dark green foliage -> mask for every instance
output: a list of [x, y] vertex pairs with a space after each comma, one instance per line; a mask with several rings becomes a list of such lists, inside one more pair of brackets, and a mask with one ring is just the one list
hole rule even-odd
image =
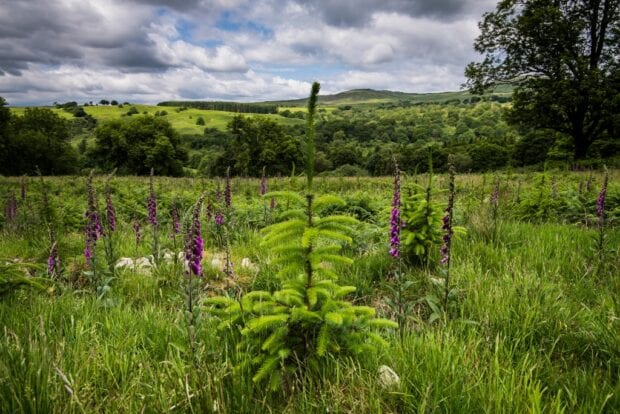
[[180, 138], [169, 122], [159, 117], [139, 116], [127, 121], [111, 121], [98, 127], [96, 131], [96, 143], [91, 155], [100, 167], [108, 171], [116, 168], [120, 174], [127, 174], [148, 175], [152, 167], [157, 175], [164, 175], [179, 176], [183, 174], [183, 163], [187, 158], [187, 154], [181, 144]]
[[276, 105], [257, 103], [224, 102], [220, 101], [166, 101], [156, 104], [159, 106], [175, 106], [189, 108], [194, 108], [208, 110], [215, 110], [242, 113], [276, 114], [278, 109]]
[[433, 194], [432, 183], [432, 174], [429, 174], [429, 180], [426, 188], [416, 185], [411, 186], [401, 193], [402, 202], [401, 213], [401, 219], [403, 226], [401, 233], [401, 251], [405, 259], [412, 264], [428, 266], [429, 253], [434, 249], [437, 249], [442, 239], [441, 229], [442, 219], [442, 210], [432, 198]]
[[23, 116], [13, 116], [4, 108], [0, 104], [0, 174], [11, 175], [34, 174], [38, 171], [44, 175], [74, 173], [77, 169], [77, 155], [69, 142], [69, 124], [49, 109], [31, 108], [26, 109]]
[[472, 166], [475, 171], [488, 171], [498, 169], [506, 166], [509, 158], [509, 151], [503, 146], [488, 142], [483, 141], [474, 145], [469, 148], [469, 155], [472, 160]]
[[575, 1], [567, 0], [555, 1], [547, 0], [524, 2], [505, 0], [498, 3], [495, 11], [484, 15], [480, 25], [481, 33], [474, 45], [477, 51], [485, 55], [482, 63], [470, 63], [466, 70], [469, 86], [477, 93], [497, 84], [511, 83], [516, 85], [513, 97], [513, 105], [507, 116], [511, 123], [536, 128], [548, 128], [571, 137], [574, 148], [574, 159], [584, 158], [590, 145], [598, 139], [607, 136], [617, 136], [612, 119], [617, 116], [618, 103], [617, 96], [620, 90], [620, 62], [617, 58], [620, 52], [620, 4], [618, 0]]
[[44, 290], [48, 284], [46, 279], [39, 277], [35, 277], [30, 274], [36, 272], [43, 273], [43, 266], [39, 264], [16, 262], [2, 258], [0, 260], [0, 299], [14, 292], [18, 289], [24, 287], [32, 287], [39, 290]]
[[282, 126], [270, 119], [259, 117], [245, 117], [240, 115], [234, 117], [228, 125], [229, 134], [205, 129], [205, 135], [212, 142], [221, 144], [224, 148], [220, 157], [215, 161], [214, 172], [222, 176], [230, 165], [232, 175], [248, 175], [257, 177], [261, 175], [263, 166], [268, 165], [271, 174], [289, 174], [292, 163], [301, 164], [303, 159], [300, 140], [287, 134]]
[[199, 116], [196, 121], [196, 125], [204, 126], [205, 125], [205, 121], [203, 117], [201, 116]]

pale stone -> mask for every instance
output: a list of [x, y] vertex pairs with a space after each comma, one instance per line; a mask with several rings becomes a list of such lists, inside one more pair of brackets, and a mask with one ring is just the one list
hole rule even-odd
[[398, 375], [393, 369], [385, 365], [383, 365], [378, 368], [379, 380], [381, 385], [385, 388], [389, 388], [396, 387], [400, 385], [400, 379]]

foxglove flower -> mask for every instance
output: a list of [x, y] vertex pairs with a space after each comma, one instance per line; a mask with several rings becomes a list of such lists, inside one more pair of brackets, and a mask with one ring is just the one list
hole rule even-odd
[[203, 195], [198, 200], [194, 207], [192, 217], [192, 221], [185, 238], [186, 242], [185, 249], [185, 257], [188, 262], [190, 273], [197, 276], [202, 276], [203, 273], [201, 263], [203, 252], [204, 243], [201, 234], [201, 230], [200, 213], [202, 209]]
[[225, 204], [227, 208], [230, 208], [232, 204], [232, 192], [231, 188], [230, 171], [230, 167], [228, 167], [227, 172], [225, 186], [224, 198]]
[[133, 228], [135, 235], [136, 245], [139, 245], [141, 241], [141, 230], [139, 222], [136, 219], [133, 224]]
[[263, 196], [266, 194], [267, 190], [267, 180], [265, 174], [265, 168], [263, 168], [263, 172], [260, 185], [260, 195]]
[[215, 224], [218, 226], [222, 226], [224, 223], [224, 216], [221, 212], [217, 212], [215, 216]]
[[[449, 193], [448, 204], [442, 222], [442, 230], [444, 234], [442, 238], [443, 243], [440, 249], [441, 258], [440, 260], [440, 264], [449, 266], [450, 258], [451, 241], [453, 234], [452, 222], [455, 190], [455, 186], [454, 182], [455, 178], [455, 172], [454, 167], [450, 164], [449, 175]], [[495, 188], [498, 189], [498, 183]]]
[[153, 169], [151, 169], [150, 180], [150, 187], [149, 196], [147, 200], [148, 218], [149, 223], [153, 226], [157, 226], [157, 201], [154, 189], [154, 184]]
[[393, 193], [390, 227], [390, 255], [393, 257], [399, 257], [400, 253], [399, 251], [400, 243], [401, 222], [400, 217], [400, 172], [397, 164], [395, 162], [394, 188]]
[[56, 273], [56, 269], [57, 269], [59, 264], [57, 246], [56, 242], [55, 241], [52, 245], [48, 258], [47, 264], [48, 268], [48, 275], [53, 277]]

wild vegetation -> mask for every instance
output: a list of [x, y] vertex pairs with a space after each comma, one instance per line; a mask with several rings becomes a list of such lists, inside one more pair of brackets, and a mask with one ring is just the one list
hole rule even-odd
[[[340, 283], [358, 288], [345, 296], [348, 303], [374, 308], [380, 317], [399, 321], [401, 327], [382, 334], [387, 344], [376, 354], [363, 353], [354, 358], [330, 352], [298, 372], [301, 362], [291, 361], [285, 385], [274, 391], [241, 363], [267, 337], [255, 332], [251, 342], [238, 342], [245, 333], [233, 323], [231, 329], [208, 310], [215, 297], [242, 298], [241, 303], [259, 310], [251, 292], [274, 296], [285, 287], [285, 280], [277, 276], [286, 264], [275, 260], [274, 252], [263, 247], [263, 227], [291, 216], [307, 184], [300, 178], [268, 178], [268, 195], [260, 196], [260, 179], [230, 179], [231, 206], [226, 208], [224, 181], [181, 178], [155, 178], [154, 185], [161, 256], [158, 264], [151, 258], [153, 237], [147, 211], [148, 179], [112, 177], [108, 183], [115, 213], [115, 230], [111, 234], [116, 267], [109, 271], [104, 243], [96, 242], [94, 266], [88, 268], [84, 256], [84, 212], [88, 205], [84, 179], [49, 178], [37, 179], [5, 178], [1, 180], [6, 211], [2, 218], [2, 295], [0, 319], [4, 334], [0, 349], [0, 404], [2, 411], [91, 412], [145, 411], [294, 412], [406, 412], [427, 410], [449, 412], [495, 411], [614, 412], [620, 408], [618, 375], [620, 363], [618, 262], [620, 198], [617, 172], [611, 172], [605, 199], [603, 247], [599, 250], [597, 199], [604, 180], [601, 174], [550, 172], [542, 174], [456, 175], [454, 224], [467, 230], [454, 236], [451, 248], [450, 297], [445, 307], [439, 238], [429, 240], [428, 266], [392, 258], [387, 249], [393, 182], [385, 178], [314, 178], [317, 201], [326, 194], [339, 194], [344, 201], [325, 208], [326, 213], [357, 218], [348, 239], [337, 244], [347, 260], [325, 267], [338, 274]], [[174, 205], [189, 215], [199, 194], [205, 195], [199, 217], [204, 245], [201, 276], [194, 281], [194, 325], [190, 342], [187, 303], [187, 276], [175, 254], [182, 249], [183, 235], [175, 233]], [[435, 175], [431, 204], [445, 207], [449, 180]], [[101, 222], [106, 223], [105, 177], [92, 178]], [[402, 194], [429, 180], [427, 174], [402, 177]], [[386, 364], [401, 378], [397, 383], [385, 386], [377, 369]], [[275, 196], [279, 191], [294, 192], [290, 202]], [[492, 217], [495, 182], [498, 186], [496, 218]], [[19, 282], [34, 285], [17, 290]], [[288, 330], [297, 339], [300, 331]]]
[[524, 174], [456, 174], [451, 156], [449, 175], [409, 174], [395, 166], [393, 178], [317, 178], [312, 160], [316, 150], [316, 85], [308, 105], [305, 148], [308, 159], [303, 177], [271, 178], [263, 168], [261, 179], [233, 178], [228, 168], [224, 179], [154, 177], [145, 178], [90, 175], [86, 178], [1, 178], [5, 208], [1, 220], [0, 318], [4, 334], [0, 347], [0, 410], [8, 412], [196, 412], [412, 412], [417, 411], [472, 412], [491, 411], [614, 412], [620, 409], [620, 337], [618, 260], [620, 204], [617, 170], [583, 173], [557, 170]]

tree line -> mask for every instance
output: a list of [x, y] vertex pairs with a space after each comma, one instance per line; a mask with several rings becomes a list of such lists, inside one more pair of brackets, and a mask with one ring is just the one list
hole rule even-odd
[[260, 103], [244, 103], [220, 101], [166, 101], [156, 104], [159, 106], [168, 106], [194, 108], [208, 110], [215, 110], [240, 113], [274, 114], [278, 113], [278, 107], [275, 105]]

